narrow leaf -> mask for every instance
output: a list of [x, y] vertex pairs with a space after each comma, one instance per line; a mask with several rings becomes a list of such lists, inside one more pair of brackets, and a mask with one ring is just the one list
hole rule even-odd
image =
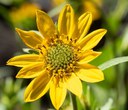
[[98, 66], [101, 70], [104, 70], [110, 67], [117, 65], [121, 63], [128, 62], [128, 56], [123, 56], [125, 57], [120, 57], [112, 59], [108, 61], [107, 61], [104, 63]]

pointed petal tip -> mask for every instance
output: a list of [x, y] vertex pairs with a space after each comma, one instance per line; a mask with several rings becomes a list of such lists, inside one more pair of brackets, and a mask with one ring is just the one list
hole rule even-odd
[[104, 73], [101, 78], [101, 82], [102, 81], [106, 78], [104, 78]]
[[6, 65], [13, 65], [11, 63], [11, 59], [9, 59], [6, 63]]
[[26, 89], [24, 92], [24, 102], [26, 103], [31, 101], [27, 100], [27, 97], [25, 95]]
[[18, 28], [15, 28], [16, 32], [20, 35], [22, 33], [24, 33], [27, 32]]
[[19, 28], [15, 28], [16, 32]]
[[107, 31], [108, 30], [104, 29], [106, 35], [107, 32]]
[[37, 13], [42, 12], [41, 10], [38, 10], [36, 11]]
[[105, 29], [100, 29], [105, 35], [107, 32], [107, 30]]
[[36, 13], [37, 18], [39, 17], [37, 16], [42, 16], [42, 14], [48, 14], [46, 13], [45, 12], [41, 10], [37, 10]]
[[21, 30], [22, 29], [16, 28], [15, 27], [16, 32], [20, 32]]
[[20, 29], [19, 28], [15, 28], [15, 30], [18, 34], [20, 31]]
[[57, 105], [54, 105], [55, 109], [58, 110], [59, 110], [60, 106], [59, 108]]
[[13, 66], [15, 66], [12, 60], [12, 58], [10, 59], [6, 62], [6, 65]]
[[92, 13], [90, 12], [86, 12], [85, 14], [86, 18], [89, 18], [87, 19], [92, 21]]
[[97, 57], [101, 55], [103, 53], [101, 52], [95, 52], [97, 53]]
[[6, 65], [9, 65], [10, 61], [9, 59], [6, 63]]
[[66, 4], [64, 8], [66, 8], [67, 11], [71, 11], [69, 10], [73, 8], [72, 7], [70, 4]]
[[92, 13], [88, 11], [84, 13], [86, 14], [91, 17], [92, 17]]
[[19, 74], [18, 74], [14, 77], [18, 78], [21, 78]]
[[64, 5], [67, 7], [71, 7], [71, 5], [69, 4]]
[[37, 100], [32, 99], [28, 99], [30, 98], [24, 96], [24, 102], [26, 102], [26, 103], [35, 101]]
[[102, 53], [103, 52], [97, 52], [97, 53], [99, 57]]
[[77, 97], [80, 99], [81, 99], [82, 95], [82, 93]]
[[36, 13], [36, 19], [38, 20], [40, 16], [42, 16], [43, 13], [44, 15], [44, 12], [40, 10], [37, 10]]
[[88, 11], [86, 12], [85, 13], [81, 15], [81, 18], [85, 17], [84, 18], [88, 17], [88, 18], [92, 19], [92, 13]]
[[36, 14], [39, 14], [43, 12], [44, 11], [38, 10], [37, 9]]
[[25, 103], [32, 102], [32, 100], [28, 100], [27, 98], [24, 98], [24, 101]]
[[24, 76], [25, 75], [20, 74], [20, 72], [18, 72], [15, 77], [16, 78], [28, 78]]
[[92, 13], [91, 12], [87, 12], [88, 15], [91, 19], [92, 17]]
[[26, 103], [36, 101], [34, 100], [33, 100], [29, 98], [27, 96], [26, 97], [24, 92], [24, 94], [24, 102]]
[[80, 93], [76, 95], [79, 99], [80, 98], [82, 97], [82, 90]]
[[107, 30], [105, 29], [100, 29], [103, 36], [107, 33]]
[[24, 99], [24, 101], [25, 103], [30, 102], [28, 100]]
[[104, 74], [103, 74], [102, 70], [101, 70], [98, 68], [101, 72], [102, 73], [98, 75], [101, 75], [99, 77], [99, 81], [96, 82], [98, 82], [102, 81], [106, 78], [104, 78]]

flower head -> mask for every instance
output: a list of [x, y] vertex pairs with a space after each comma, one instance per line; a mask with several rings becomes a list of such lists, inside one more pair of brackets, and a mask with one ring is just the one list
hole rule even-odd
[[[16, 8], [16, 7], [11, 10], [9, 14], [10, 14], [10, 19], [11, 17], [12, 23], [16, 26], [22, 25], [20, 24], [23, 23], [27, 20], [29, 19], [29, 21], [34, 19], [35, 18], [35, 14], [38, 9], [39, 11], [39, 6], [35, 4], [27, 3], [25, 3], [20, 6], [21, 7]], [[20, 16], [21, 15], [23, 16]]]
[[105, 35], [106, 31], [105, 29], [99, 29], [94, 31], [89, 34], [87, 34], [88, 31], [92, 22], [92, 17], [91, 13], [87, 12], [82, 15], [77, 19], [74, 14], [72, 7], [68, 4], [67, 4], [60, 13], [58, 21], [57, 28], [55, 26], [53, 22], [49, 16], [45, 12], [41, 11], [37, 11], [37, 26], [40, 34], [36, 33], [33, 31], [24, 31], [20, 29], [16, 29], [21, 38], [27, 46], [37, 51], [40, 54], [27, 54], [14, 57], [10, 59], [6, 64], [11, 65], [17, 66], [22, 68], [19, 72], [16, 77], [19, 78], [33, 78], [33, 79], [26, 89], [24, 96], [26, 102], [34, 101], [42, 97], [49, 89], [50, 96], [52, 103], [57, 110], [63, 103], [65, 99], [67, 91], [68, 90], [77, 96], [80, 97], [82, 93], [82, 85], [81, 80], [92, 83], [102, 81], [104, 78], [102, 71], [97, 67], [88, 63], [101, 54], [101, 52], [97, 52], [92, 50], [93, 47], [96, 46], [103, 36]]

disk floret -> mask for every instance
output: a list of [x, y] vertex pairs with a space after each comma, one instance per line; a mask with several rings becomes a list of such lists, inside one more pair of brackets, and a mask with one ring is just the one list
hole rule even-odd
[[47, 56], [47, 63], [51, 65], [51, 66], [54, 70], [65, 69], [72, 63], [74, 59], [74, 55], [72, 47], [66, 44], [60, 43], [58, 43], [54, 45], [48, 49]]

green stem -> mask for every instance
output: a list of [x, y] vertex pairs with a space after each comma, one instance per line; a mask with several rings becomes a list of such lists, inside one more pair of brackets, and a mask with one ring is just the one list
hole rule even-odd
[[77, 105], [76, 96], [75, 95], [71, 93], [70, 95], [72, 100], [73, 110], [79, 110], [77, 109]]
[[86, 103], [85, 110], [90, 110], [90, 105], [89, 107]]

